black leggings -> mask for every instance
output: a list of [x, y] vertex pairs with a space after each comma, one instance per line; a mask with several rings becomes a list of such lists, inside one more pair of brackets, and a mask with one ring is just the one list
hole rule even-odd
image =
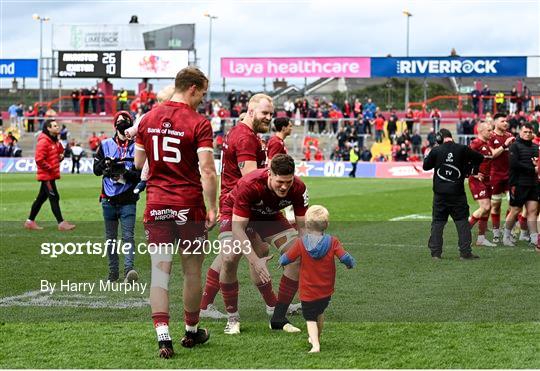
[[42, 206], [48, 198], [51, 205], [52, 211], [58, 223], [62, 223], [63, 219], [60, 208], [59, 202], [60, 198], [56, 187], [55, 180], [49, 181], [41, 181], [40, 189], [37, 197], [33, 203], [31, 209], [30, 215], [28, 219], [34, 221], [38, 214]]

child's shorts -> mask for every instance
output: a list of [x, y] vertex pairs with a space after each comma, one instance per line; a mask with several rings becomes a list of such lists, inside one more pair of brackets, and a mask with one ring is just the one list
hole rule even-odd
[[317, 317], [322, 314], [330, 303], [331, 297], [328, 297], [312, 301], [301, 301], [302, 307], [302, 312], [303, 316], [306, 321], [317, 321]]

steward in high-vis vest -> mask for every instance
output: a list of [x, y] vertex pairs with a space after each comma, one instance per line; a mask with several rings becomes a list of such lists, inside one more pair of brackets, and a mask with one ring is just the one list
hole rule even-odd
[[127, 108], [128, 98], [128, 92], [123, 87], [117, 95], [117, 99], [119, 103], [119, 110], [123, 110]]
[[495, 102], [496, 104], [497, 112], [500, 112], [504, 110], [505, 96], [503, 92], [497, 92], [495, 96]]

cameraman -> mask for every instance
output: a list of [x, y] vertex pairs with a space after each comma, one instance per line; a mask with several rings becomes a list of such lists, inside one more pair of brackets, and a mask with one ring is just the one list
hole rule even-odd
[[[140, 179], [140, 172], [136, 170], [133, 163], [135, 146], [133, 140], [128, 140], [125, 135], [125, 130], [133, 126], [133, 119], [127, 111], [119, 111], [114, 117], [114, 126], [116, 131], [114, 137], [102, 141], [95, 156], [93, 171], [96, 176], [103, 176], [100, 200], [103, 210], [103, 215], [105, 222], [105, 230], [109, 267], [108, 281], [116, 282], [119, 278], [119, 262], [117, 246], [130, 245], [130, 252], [125, 256], [124, 267], [124, 282], [132, 282], [138, 280], [138, 274], [134, 269], [134, 234], [136, 214], [136, 203], [139, 197], [133, 191]], [[117, 241], [119, 220], [122, 228], [122, 244], [114, 243]]]
[[444, 227], [450, 215], [454, 221], [458, 234], [460, 255], [460, 259], [473, 259], [479, 257], [471, 253], [471, 229], [468, 221], [469, 213], [469, 208], [464, 188], [464, 179], [471, 171], [478, 170], [480, 164], [483, 160], [483, 156], [464, 145], [454, 143], [451, 133], [446, 129], [441, 129], [437, 135], [437, 146], [432, 149], [424, 160], [423, 169], [428, 170], [434, 169], [433, 182], [433, 193], [434, 191], [432, 218], [431, 234], [428, 244], [433, 260], [441, 259], [443, 243], [443, 235]]

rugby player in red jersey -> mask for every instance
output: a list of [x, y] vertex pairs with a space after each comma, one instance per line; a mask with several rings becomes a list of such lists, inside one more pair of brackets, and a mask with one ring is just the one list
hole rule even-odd
[[492, 158], [490, 176], [490, 181], [492, 190], [491, 203], [491, 215], [493, 230], [493, 242], [496, 243], [500, 242], [500, 219], [501, 203], [509, 189], [508, 181], [509, 179], [509, 153], [508, 148], [516, 138], [511, 133], [507, 131], [508, 125], [506, 115], [502, 113], [496, 113], [493, 118], [494, 128], [489, 144], [492, 154]]
[[267, 146], [267, 162], [270, 163], [271, 159], [276, 155], [281, 153], [286, 154], [288, 153], [284, 142], [285, 138], [291, 134], [292, 130], [292, 124], [288, 117], [282, 117], [278, 118], [275, 118], [273, 123], [276, 133], [276, 134], [269, 139]]
[[470, 143], [470, 148], [475, 151], [483, 155], [484, 159], [481, 164], [477, 175], [470, 176], [468, 181], [470, 190], [474, 200], [478, 202], [479, 208], [473, 212], [469, 220], [471, 228], [478, 222], [479, 226], [479, 231], [476, 244], [478, 246], [494, 247], [497, 246], [485, 238], [485, 233], [487, 229], [487, 224], [490, 212], [491, 185], [489, 179], [491, 169], [491, 160], [492, 154], [488, 142], [491, 137], [493, 129], [491, 124], [486, 122], [481, 122], [478, 126], [478, 133], [477, 138]]
[[205, 117], [197, 113], [196, 109], [205, 96], [208, 86], [208, 80], [202, 72], [192, 66], [180, 70], [175, 79], [175, 92], [170, 101], [164, 102], [146, 114], [139, 125], [136, 142], [135, 165], [140, 169], [148, 158], [149, 174], [147, 185], [147, 203], [144, 215], [144, 223], [152, 265], [150, 299], [153, 320], [157, 335], [160, 357], [169, 358], [174, 354], [168, 327], [169, 319], [169, 278], [175, 245], [182, 248], [181, 259], [184, 279], [183, 294], [185, 333], [180, 345], [189, 348], [206, 342], [209, 337], [208, 330], [199, 327], [199, 306], [201, 299], [201, 269], [205, 254], [190, 253], [196, 243], [206, 241], [207, 231], [216, 224], [216, 208], [217, 178], [213, 156], [213, 137], [211, 125]]
[[[287, 149], [284, 142], [285, 138], [291, 134], [292, 130], [292, 123], [288, 117], [275, 118], [273, 124], [276, 134], [269, 139], [267, 146], [267, 163], [269, 164], [272, 158], [279, 153], [286, 154], [288, 153]], [[294, 212], [292, 207], [286, 207], [284, 211], [287, 219], [293, 224], [295, 219], [294, 218]]]
[[[240, 328], [238, 305], [238, 287], [237, 270], [240, 259], [244, 254], [262, 282], [270, 282], [270, 276], [266, 264], [269, 257], [263, 257], [256, 251], [257, 245], [251, 243], [254, 235], [260, 236], [264, 241], [273, 245], [282, 253], [287, 252], [298, 236], [298, 234], [280, 211], [291, 204], [294, 209], [299, 235], [304, 233], [304, 217], [308, 204], [308, 193], [305, 185], [299, 178], [294, 176], [295, 163], [291, 156], [284, 154], [278, 154], [272, 159], [269, 169], [259, 169], [240, 179], [234, 189], [228, 196], [220, 212], [220, 233], [232, 232], [232, 244], [241, 248], [221, 251], [223, 264], [220, 276], [221, 289], [228, 315], [228, 322], [225, 330], [226, 334], [239, 334]], [[289, 323], [286, 317], [287, 310], [298, 289], [299, 264], [291, 264], [284, 269], [276, 305], [270, 324], [270, 328], [292, 332], [301, 331]]]
[[[266, 161], [266, 156], [257, 133], [267, 133], [274, 111], [272, 98], [264, 94], [256, 94], [250, 99], [245, 117], [236, 126], [231, 129], [224, 140], [222, 161], [220, 205], [220, 210], [223, 210], [223, 203], [229, 193], [242, 177], [259, 168], [264, 168]], [[220, 274], [222, 263], [220, 254], [214, 260], [207, 272], [206, 282], [201, 303], [201, 316], [212, 318], [227, 318], [226, 314], [220, 313], [213, 304], [216, 296], [220, 289]], [[272, 282], [261, 282], [252, 271], [252, 279], [259, 290], [267, 306], [267, 310], [272, 312], [277, 300], [272, 288]], [[219, 241], [230, 241], [231, 235], [229, 231], [228, 233], [220, 233]], [[254, 241], [254, 243], [262, 244], [262, 241]], [[258, 251], [264, 252], [263, 246]]]

